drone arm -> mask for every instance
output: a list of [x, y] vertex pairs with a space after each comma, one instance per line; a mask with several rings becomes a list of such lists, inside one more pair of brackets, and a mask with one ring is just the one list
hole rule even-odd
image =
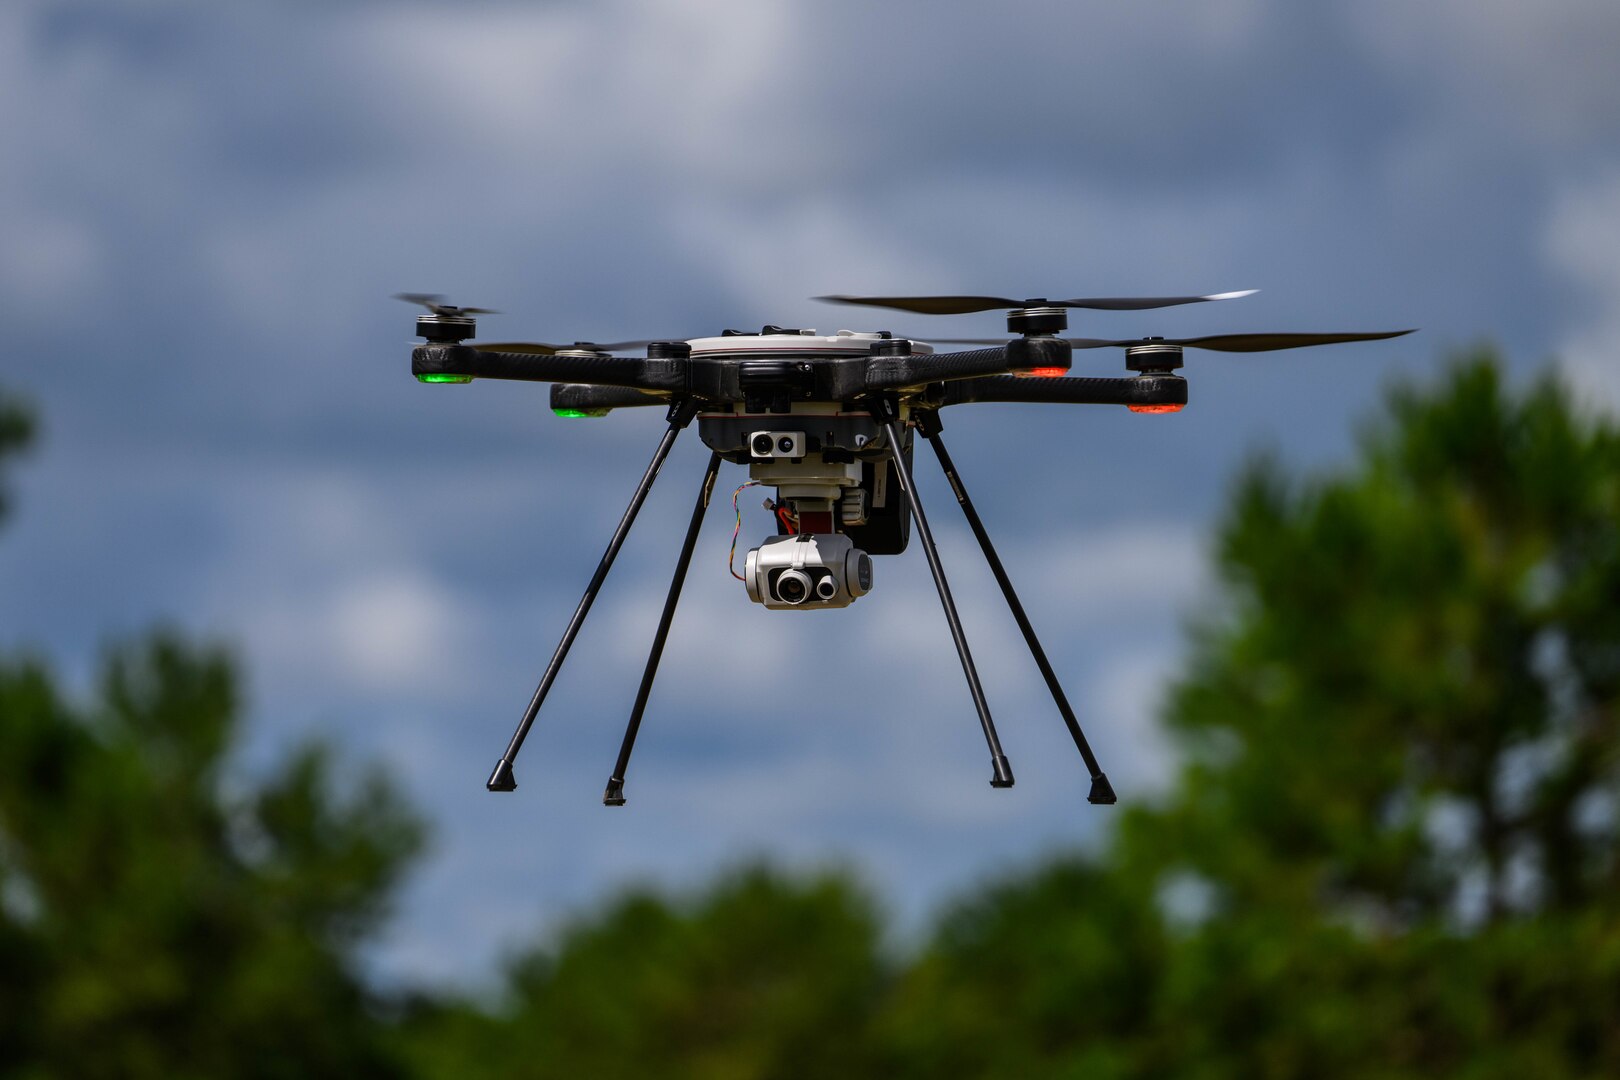
[[686, 390], [687, 361], [677, 358], [632, 358], [601, 355], [546, 355], [486, 351], [463, 345], [424, 345], [412, 349], [412, 372], [419, 378], [426, 376], [451, 376], [559, 383], [579, 383], [653, 391], [677, 392]]
[[552, 384], [550, 392], [550, 405], [553, 410], [599, 415], [615, 408], [667, 405], [670, 399], [666, 396], [626, 387], [579, 384]]
[[1128, 378], [1067, 377], [1061, 378], [1025, 378], [1006, 376], [967, 379], [944, 383], [939, 402], [941, 406], [978, 402], [1031, 402], [1061, 404], [1110, 404], [1141, 407], [1186, 405], [1187, 399], [1186, 381], [1177, 375], [1147, 374]]
[[866, 388], [870, 391], [889, 390], [926, 383], [1006, 373], [1008, 369], [1007, 349], [999, 347], [946, 354], [882, 357], [875, 358], [869, 363], [866, 374]]
[[1067, 370], [1071, 367], [1072, 347], [1064, 339], [1048, 336], [1012, 338], [1005, 346], [959, 352], [923, 355], [883, 356], [872, 359], [866, 374], [866, 388], [870, 391], [892, 390], [904, 387], [1006, 374], [1012, 371], [1043, 369]]

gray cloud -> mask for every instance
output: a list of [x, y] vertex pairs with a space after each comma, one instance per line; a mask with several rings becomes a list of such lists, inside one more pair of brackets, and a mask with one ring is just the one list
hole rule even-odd
[[[941, 289], [1028, 293], [1263, 288], [1244, 302], [1075, 320], [1082, 334], [1424, 326], [1423, 336], [1301, 357], [1189, 356], [1194, 407], [1172, 419], [1006, 405], [947, 414], [947, 437], [1118, 787], [1151, 792], [1170, 767], [1151, 715], [1161, 679], [1176, 672], [1179, 621], [1207, 590], [1199, 538], [1242, 454], [1268, 440], [1303, 468], [1339, 461], [1387, 375], [1428, 371], [1442, 347], [1487, 333], [1508, 343], [1523, 370], [1561, 348], [1584, 386], [1614, 396], [1619, 81], [1610, 70], [1620, 19], [1605, 2], [1293, 5], [1269, 0], [1114, 5], [1023, 1], [1003, 5], [740, 3], [213, 5], [181, 0], [142, 6], [21, 0], [0, 10], [0, 215], [0, 301], [8, 320], [7, 382], [41, 399], [48, 434], [0, 547], [4, 642], [40, 641], [82, 673], [104, 633], [166, 618], [240, 642], [254, 679], [254, 761], [310, 730], [391, 761], [439, 823], [439, 843], [378, 963], [389, 972], [477, 975], [501, 941], [628, 879], [687, 880], [752, 849], [798, 860], [851, 859], [913, 924], [944, 891], [1055, 845], [1093, 839], [1110, 818], [1084, 805], [1081, 767], [933, 466], [918, 467], [1020, 786], [990, 792], [978, 733], [919, 553], [879, 562], [877, 592], [833, 621], [763, 613], [722, 570], [726, 510], [707, 524], [622, 815], [597, 808], [703, 456], [692, 435], [678, 447], [526, 750], [517, 797], [496, 800], [480, 788], [656, 440], [654, 414], [555, 422], [535, 386], [420, 387], [405, 375], [411, 313], [388, 294], [431, 289], [509, 312], [482, 324], [487, 335], [549, 339], [703, 333], [764, 323], [865, 327], [874, 316], [810, 303], [820, 292]], [[996, 318], [876, 319], [902, 331], [996, 333]], [[1089, 354], [1087, 373], [1117, 372], [1118, 358]]]

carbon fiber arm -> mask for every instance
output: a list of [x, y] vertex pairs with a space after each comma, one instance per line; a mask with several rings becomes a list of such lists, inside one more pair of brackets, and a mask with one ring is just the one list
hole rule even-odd
[[687, 361], [683, 359], [626, 358], [606, 356], [541, 355], [485, 351], [462, 345], [427, 345], [413, 348], [412, 371], [415, 376], [447, 375], [553, 383], [587, 383], [592, 385], [666, 392], [685, 391], [687, 382]]
[[1125, 378], [1023, 378], [1007, 376], [967, 379], [945, 383], [940, 398], [940, 406], [977, 402], [1031, 402], [1061, 404], [1112, 404], [1130, 406], [1179, 406], [1187, 403], [1187, 388], [1185, 379], [1172, 375], [1151, 374]]
[[1009, 369], [1005, 347], [955, 353], [875, 358], [868, 363], [864, 385], [867, 390], [886, 390], [928, 383], [1004, 373]]
[[1071, 367], [1072, 347], [1064, 339], [1053, 337], [1013, 338], [1002, 347], [930, 355], [875, 357], [866, 370], [865, 386], [868, 391], [889, 390], [935, 382], [943, 382], [1006, 374], [1011, 371], [1051, 368], [1066, 371]]
[[587, 385], [583, 384], [553, 384], [550, 393], [550, 405], [553, 410], [577, 410], [583, 412], [605, 411], [616, 408], [669, 405], [669, 397], [630, 388]]

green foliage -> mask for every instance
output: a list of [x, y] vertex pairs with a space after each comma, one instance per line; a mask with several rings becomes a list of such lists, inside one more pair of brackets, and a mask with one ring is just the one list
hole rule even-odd
[[1223, 600], [1197, 631], [1188, 674], [1174, 689], [1167, 717], [1186, 754], [1182, 776], [1163, 805], [1129, 810], [1110, 849], [1093, 859], [1052, 867], [959, 906], [899, 989], [890, 1013], [902, 1074], [1031, 1077], [1607, 1076], [1620, 1074], [1620, 748], [1616, 714], [1620, 649], [1620, 436], [1611, 424], [1581, 419], [1553, 381], [1510, 394], [1489, 354], [1461, 360], [1438, 390], [1396, 389], [1385, 417], [1366, 430], [1360, 464], [1338, 475], [1300, 481], [1265, 459], [1241, 476], [1219, 534]]
[[1179, 797], [1185, 827], [1228, 836], [1195, 845], [1205, 867], [1220, 858], [1229, 900], [1280, 902], [1285, 876], [1292, 901], [1396, 926], [1453, 915], [1469, 918], [1586, 906], [1616, 886], [1615, 830], [1596, 819], [1615, 790], [1620, 650], [1620, 439], [1611, 427], [1580, 423], [1558, 385], [1544, 380], [1516, 400], [1504, 393], [1495, 364], [1481, 358], [1459, 367], [1438, 395], [1403, 389], [1392, 394], [1388, 419], [1366, 433], [1363, 466], [1353, 474], [1295, 485], [1266, 463], [1245, 475], [1221, 533], [1221, 567], [1230, 599], [1220, 623], [1206, 627], [1194, 660], [1195, 676], [1181, 684], [1169, 719], [1200, 753]]
[[333, 800], [331, 763], [318, 749], [302, 750], [272, 776], [227, 795], [226, 754], [233, 742], [239, 709], [232, 666], [221, 653], [190, 648], [162, 633], [109, 656], [93, 701], [79, 705], [63, 698], [43, 663], [0, 661], [0, 997], [0, 1070], [8, 1075], [162, 1077], [381, 1075], [392, 1071], [384, 1029], [355, 971], [353, 944], [377, 925], [398, 874], [418, 843], [419, 829], [381, 778], [366, 779], [353, 799]]
[[907, 972], [889, 1002], [879, 1030], [889, 1076], [1052, 1076], [1056, 1060], [1083, 1076], [1117, 1076], [1137, 1046], [1150, 1049], [1156, 1034], [1153, 1011], [1159, 978], [1175, 947], [1164, 924], [1156, 917], [1152, 885], [1079, 859], [1066, 859], [959, 902], [943, 919], [931, 945]]
[[439, 1018], [417, 1042], [427, 1076], [518, 1078], [605, 1075], [728, 1079], [861, 1076], [867, 1026], [881, 996], [884, 975], [877, 954], [877, 920], [869, 903], [840, 876], [825, 876], [796, 881], [754, 867], [726, 876], [696, 898], [675, 903], [648, 893], [632, 893], [613, 902], [606, 912], [565, 928], [553, 946], [517, 957], [509, 972], [505, 1005], [489, 1015], [459, 1011]]

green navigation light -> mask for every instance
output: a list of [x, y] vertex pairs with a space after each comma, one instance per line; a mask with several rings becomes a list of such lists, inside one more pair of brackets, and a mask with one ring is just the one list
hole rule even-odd
[[421, 382], [428, 384], [463, 384], [473, 382], [473, 377], [464, 375], [448, 374], [419, 374], [415, 377]]
[[556, 408], [552, 410], [556, 416], [564, 418], [597, 418], [605, 416], [609, 413], [610, 409], [591, 409]]

